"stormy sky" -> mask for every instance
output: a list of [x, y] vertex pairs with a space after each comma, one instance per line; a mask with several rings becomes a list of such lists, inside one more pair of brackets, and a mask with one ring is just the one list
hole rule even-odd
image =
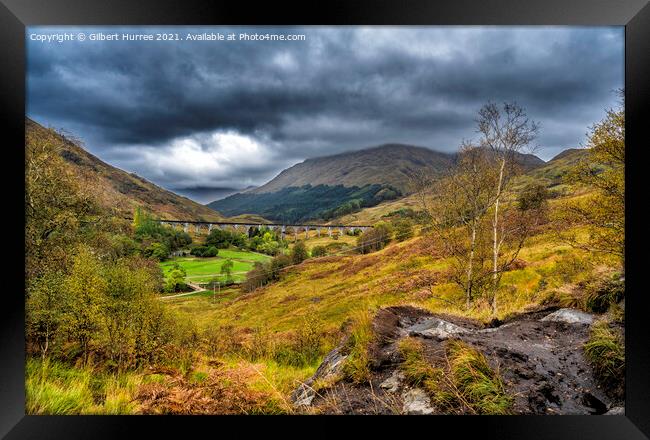
[[[588, 127], [603, 118], [605, 109], [617, 104], [616, 90], [624, 86], [624, 27], [255, 27], [161, 27], [29, 27], [27, 31], [27, 115], [45, 125], [63, 129], [84, 140], [86, 149], [110, 164], [142, 176], [166, 188], [205, 203], [251, 185], [261, 185], [286, 168], [304, 159], [388, 143], [406, 143], [443, 151], [455, 151], [462, 140], [476, 138], [475, 113], [486, 101], [516, 101], [527, 109], [529, 116], [542, 124], [536, 154], [547, 161], [565, 148], [583, 146]], [[90, 41], [90, 34], [178, 33], [181, 41]], [[300, 41], [260, 41], [238, 40], [241, 33], [305, 35]], [[186, 35], [206, 33], [236, 34], [236, 41], [187, 41]], [[52, 35], [66, 33], [87, 35], [85, 41], [38, 41], [33, 35]]]

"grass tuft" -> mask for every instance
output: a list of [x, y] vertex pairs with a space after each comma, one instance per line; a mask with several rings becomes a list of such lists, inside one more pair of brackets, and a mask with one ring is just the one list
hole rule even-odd
[[625, 369], [625, 350], [622, 338], [611, 329], [607, 321], [598, 321], [592, 325], [589, 339], [584, 346], [584, 350], [587, 357], [592, 365], [599, 380], [608, 386], [614, 386], [619, 383]]
[[408, 383], [414, 386], [423, 386], [431, 391], [435, 390], [435, 382], [439, 379], [441, 370], [433, 367], [425, 358], [424, 353], [424, 348], [421, 342], [414, 338], [409, 337], [400, 341], [399, 346], [399, 352], [403, 359], [401, 369]]
[[344, 348], [347, 355], [345, 362], [342, 368], [342, 374], [344, 378], [358, 384], [368, 382], [370, 378], [370, 365], [369, 346], [373, 339], [372, 318], [369, 311], [359, 311], [354, 314], [353, 321], [350, 334]]
[[26, 414], [66, 415], [93, 414], [131, 414], [136, 413], [138, 409], [133, 397], [141, 381], [139, 377], [134, 374], [127, 374], [117, 375], [98, 373], [89, 368], [74, 368], [53, 360], [28, 359], [26, 366]]
[[588, 285], [585, 303], [586, 310], [597, 313], [603, 313], [607, 311], [611, 305], [616, 304], [624, 298], [625, 288], [624, 281], [616, 275], [609, 278], [599, 280]]
[[463, 401], [467, 404], [477, 413], [495, 415], [510, 414], [513, 401], [512, 397], [506, 394], [503, 382], [499, 374], [491, 369], [486, 358], [481, 352], [458, 340], [449, 340], [446, 349], [449, 363], [451, 378]]

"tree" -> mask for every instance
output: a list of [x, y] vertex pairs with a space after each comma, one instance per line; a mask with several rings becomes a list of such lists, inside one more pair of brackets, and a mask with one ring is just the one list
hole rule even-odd
[[144, 330], [151, 318], [151, 313], [155, 306], [156, 299], [154, 298], [156, 285], [155, 274], [149, 270], [148, 261], [138, 257], [131, 257], [122, 259], [104, 269], [104, 275], [107, 283], [105, 304], [102, 314], [104, 349], [109, 360], [108, 364], [120, 370], [132, 365], [138, 357], [146, 356], [147, 334]]
[[61, 134], [52, 130], [31, 128], [26, 130], [25, 161], [25, 250], [26, 278], [32, 278], [51, 270], [62, 270], [69, 262], [72, 248], [78, 243], [84, 228], [96, 219], [99, 209], [79, 182], [60, 155], [63, 149]]
[[393, 232], [392, 226], [388, 223], [381, 221], [376, 223], [373, 227], [360, 234], [357, 239], [357, 247], [359, 252], [363, 254], [380, 250], [382, 249], [390, 242]]
[[492, 312], [495, 316], [497, 312], [497, 292], [499, 287], [500, 277], [499, 259], [501, 254], [503, 244], [509, 233], [505, 228], [502, 220], [504, 213], [500, 211], [501, 206], [510, 181], [517, 171], [517, 155], [525, 150], [530, 150], [529, 145], [537, 136], [539, 128], [538, 123], [529, 120], [524, 109], [515, 103], [505, 103], [501, 108], [490, 101], [479, 110], [477, 123], [480, 136], [480, 146], [490, 151], [494, 158], [497, 174], [496, 184], [494, 190], [494, 203], [492, 219], [493, 286], [492, 299]]
[[176, 263], [169, 272], [167, 276], [167, 280], [165, 286], [165, 291], [170, 292], [175, 292], [184, 290], [188, 287], [185, 281], [186, 273], [185, 269]]
[[231, 259], [227, 259], [226, 261], [222, 263], [220, 271], [221, 274], [225, 276], [226, 282], [228, 284], [232, 282], [232, 278], [231, 276], [234, 265], [233, 261]]
[[414, 234], [413, 229], [413, 222], [409, 219], [405, 218], [403, 219], [399, 219], [393, 222], [395, 233], [395, 239], [398, 241], [403, 241], [412, 238]]
[[101, 264], [93, 254], [92, 250], [88, 246], [80, 245], [75, 255], [70, 274], [63, 282], [62, 288], [66, 291], [65, 303], [66, 312], [64, 324], [68, 334], [72, 339], [77, 341], [82, 354], [84, 365], [88, 362], [91, 342], [96, 338], [102, 324], [102, 316], [106, 301], [107, 283], [103, 276]]
[[280, 243], [274, 239], [274, 235], [269, 231], [263, 232], [263, 234], [259, 243], [255, 247], [256, 251], [264, 253], [268, 255], [275, 255], [279, 253], [280, 247]]
[[64, 278], [62, 272], [47, 272], [34, 280], [29, 280], [28, 295], [26, 305], [27, 338], [36, 342], [43, 359], [49, 354], [59, 338], [61, 324], [63, 323], [65, 311], [65, 290], [61, 287]]
[[146, 248], [144, 254], [148, 257], [153, 258], [159, 261], [164, 261], [169, 257], [170, 251], [166, 244], [158, 242], [153, 242], [150, 246]]
[[303, 241], [299, 240], [294, 246], [291, 253], [292, 263], [295, 264], [300, 264], [309, 257], [307, 249]]
[[247, 272], [246, 277], [242, 285], [242, 289], [246, 292], [251, 292], [269, 282], [269, 266], [263, 263], [259, 262], [255, 262], [252, 269]]
[[490, 153], [487, 149], [478, 147], [464, 141], [459, 150], [458, 159], [441, 177], [422, 174], [415, 183], [423, 210], [429, 222], [429, 227], [438, 239], [439, 245], [448, 256], [452, 257], [450, 276], [465, 292], [466, 308], [470, 308], [473, 298], [483, 292], [486, 286], [486, 282], [491, 272], [488, 266], [488, 240], [486, 216], [494, 201], [496, 175]]
[[596, 189], [595, 194], [585, 199], [567, 202], [561, 214], [561, 220], [571, 224], [580, 224], [587, 227], [590, 236], [586, 242], [569, 233], [562, 236], [575, 246], [593, 252], [617, 257], [623, 266], [625, 246], [625, 119], [623, 102], [619, 107], [607, 110], [605, 118], [590, 128], [588, 135], [588, 157], [579, 163], [566, 177], [567, 183], [583, 185]]

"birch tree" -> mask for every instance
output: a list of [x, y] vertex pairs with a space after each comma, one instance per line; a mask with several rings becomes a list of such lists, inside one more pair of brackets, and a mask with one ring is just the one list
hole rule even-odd
[[492, 293], [492, 314], [497, 315], [497, 296], [500, 280], [500, 269], [499, 260], [503, 244], [508, 234], [506, 224], [502, 221], [503, 215], [500, 211], [509, 183], [517, 170], [517, 160], [518, 154], [532, 151], [531, 144], [537, 136], [539, 128], [538, 123], [530, 120], [522, 107], [515, 103], [504, 103], [501, 107], [494, 103], [490, 102], [482, 107], [478, 113], [477, 125], [480, 136], [480, 146], [491, 152], [497, 171], [494, 193], [494, 205], [492, 219], [492, 276], [493, 280]]
[[473, 300], [484, 288], [486, 279], [490, 274], [487, 264], [488, 253], [486, 247], [487, 242], [485, 217], [494, 202], [496, 176], [487, 151], [465, 141], [459, 149], [458, 158], [442, 178], [430, 176], [420, 176], [418, 186], [421, 203], [429, 219], [429, 225], [438, 237], [445, 253], [453, 258], [450, 274], [452, 280], [462, 288], [465, 294], [465, 305], [469, 310]]

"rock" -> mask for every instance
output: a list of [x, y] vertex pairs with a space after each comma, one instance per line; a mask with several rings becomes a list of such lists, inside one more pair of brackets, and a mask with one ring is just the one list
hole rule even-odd
[[509, 327], [513, 325], [515, 323], [511, 322], [509, 323], [503, 324], [497, 327], [490, 327], [475, 331], [478, 333], [491, 333], [499, 331]]
[[314, 374], [314, 375], [302, 384], [292, 393], [291, 398], [295, 405], [300, 406], [310, 406], [316, 395], [316, 393], [312, 387], [314, 383], [317, 379], [327, 379], [338, 373], [342, 367], [343, 363], [347, 356], [341, 354], [338, 348], [336, 348], [326, 355], [323, 361]]
[[294, 404], [297, 406], [310, 406], [312, 402], [316, 395], [313, 389], [307, 387], [303, 385], [299, 388], [300, 392], [295, 395], [294, 399]]
[[380, 384], [380, 387], [384, 389], [389, 392], [396, 392], [401, 382], [405, 378], [402, 372], [398, 370], [395, 370], [392, 375]]
[[403, 412], [406, 414], [411, 414], [424, 415], [433, 413], [433, 408], [431, 407], [430, 400], [426, 393], [421, 388], [414, 388], [407, 391], [402, 395], [403, 401]]
[[625, 414], [625, 410], [624, 407], [614, 407], [605, 413], [603, 414], [606, 415], [623, 415]]
[[541, 319], [541, 321], [563, 322], [570, 324], [579, 324], [590, 325], [594, 320], [593, 315], [574, 309], [564, 308], [556, 311], [548, 315]]
[[348, 356], [341, 354], [338, 348], [328, 353], [323, 360], [321, 364], [316, 371], [313, 377], [315, 379], [322, 378], [326, 378], [330, 376], [339, 372], [342, 367], [343, 362]]
[[465, 333], [469, 333], [470, 330], [439, 318], [431, 317], [423, 320], [422, 322], [412, 325], [406, 329], [411, 336], [421, 336], [427, 338], [431, 338], [446, 339], [453, 335]]

